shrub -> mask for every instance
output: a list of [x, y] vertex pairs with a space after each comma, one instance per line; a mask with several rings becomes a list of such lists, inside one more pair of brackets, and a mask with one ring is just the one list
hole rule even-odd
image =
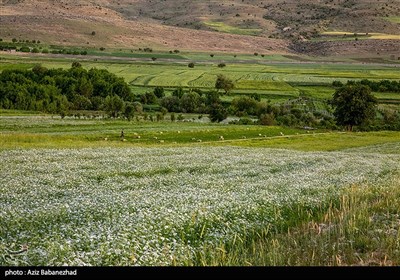
[[194, 63], [192, 62], [191, 61], [188, 65], [189, 68], [194, 68]]
[[20, 49], [21, 52], [30, 52], [30, 48], [26, 46], [22, 47]]

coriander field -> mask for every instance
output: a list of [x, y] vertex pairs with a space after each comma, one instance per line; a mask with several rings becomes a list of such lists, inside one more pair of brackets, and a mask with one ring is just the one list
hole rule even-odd
[[[133, 265], [143, 266], [182, 265], [185, 259], [189, 260], [205, 246], [217, 246], [252, 233], [285, 225], [299, 208], [312, 209], [338, 196], [343, 188], [356, 184], [376, 184], [386, 180], [400, 169], [400, 154], [389, 152], [400, 150], [398, 142], [390, 144], [330, 152], [307, 152], [260, 147], [252, 148], [227, 146], [215, 147], [132, 147], [122, 148], [108, 147], [71, 149], [13, 149], [0, 151], [0, 265], [98, 266]], [[6, 254], [10, 250], [17, 250], [24, 244], [30, 247], [26, 254], [16, 255]], [[386, 153], [381, 153], [381, 146]]]

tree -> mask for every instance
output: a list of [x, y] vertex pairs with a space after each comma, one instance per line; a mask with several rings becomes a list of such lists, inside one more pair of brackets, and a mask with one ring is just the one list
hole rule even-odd
[[347, 85], [340, 88], [335, 91], [333, 98], [330, 102], [334, 109], [334, 114], [337, 124], [340, 125], [346, 126], [348, 131], [353, 131], [353, 126], [358, 125], [366, 124], [367, 122], [375, 117], [375, 108], [377, 103], [377, 99], [371, 94], [371, 90], [368, 86], [357, 84], [355, 85]]
[[200, 97], [197, 93], [193, 92], [188, 92], [183, 95], [180, 100], [180, 103], [182, 111], [186, 113], [194, 113], [197, 108], [199, 107], [200, 103]]
[[73, 62], [71, 67], [74, 68], [81, 68], [82, 66], [80, 62], [75, 61]]
[[219, 122], [227, 118], [228, 114], [226, 109], [223, 105], [218, 103], [214, 103], [214, 104], [210, 106], [209, 111], [209, 116], [211, 121], [214, 122]]
[[257, 110], [257, 101], [254, 99], [250, 97], [244, 96], [240, 96], [242, 97], [237, 97], [232, 100], [231, 105], [235, 114], [239, 116], [246, 115], [255, 115]]
[[183, 89], [180, 87], [176, 88], [172, 93], [172, 96], [175, 96], [180, 99], [183, 95], [184, 93]]
[[226, 92], [224, 93], [227, 94], [234, 88], [234, 84], [233, 81], [221, 74], [220, 73], [217, 77], [216, 84], [215, 82], [215, 87], [217, 90], [222, 89]]
[[169, 112], [179, 112], [180, 110], [180, 101], [178, 97], [176, 96], [165, 96], [165, 97], [161, 99], [161, 106], [166, 108]]
[[191, 61], [188, 65], [189, 68], [194, 68], [195, 64], [192, 62]]
[[163, 87], [158, 86], [154, 88], [153, 92], [157, 98], [163, 98], [165, 96], [164, 89]]
[[120, 112], [124, 109], [124, 102], [120, 97], [116, 95], [111, 95], [113, 96], [108, 95], [105, 100], [105, 109], [110, 116], [114, 118], [116, 118]]
[[127, 120], [129, 121], [133, 118], [135, 110], [135, 108], [133, 104], [129, 103], [125, 106], [124, 113], [124, 115]]

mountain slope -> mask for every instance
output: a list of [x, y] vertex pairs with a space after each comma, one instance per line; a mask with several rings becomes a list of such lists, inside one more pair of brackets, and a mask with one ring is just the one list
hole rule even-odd
[[[278, 53], [297, 52], [320, 55], [333, 55], [345, 52], [352, 53], [353, 40], [363, 39], [376, 39], [371, 43], [365, 43], [361, 51], [367, 54], [378, 50], [395, 54], [400, 36], [400, 6], [398, 0], [382, 0], [378, 1], [360, 0], [227, 0], [223, 1], [203, 0], [192, 1], [188, 0], [94, 0], [90, 1], [76, 0], [67, 1], [49, 0], [3, 0], [0, 4], [0, 38], [35, 39], [52, 44], [75, 45], [95, 47], [149, 47], [168, 50], [172, 49], [206, 51]], [[380, 34], [379, 40], [371, 36], [355, 38], [340, 36], [331, 36], [332, 32], [340, 34]], [[323, 45], [326, 51], [312, 51]], [[392, 39], [390, 44], [381, 39]]]

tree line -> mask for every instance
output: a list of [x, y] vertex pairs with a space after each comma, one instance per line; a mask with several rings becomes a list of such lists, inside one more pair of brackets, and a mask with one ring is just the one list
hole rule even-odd
[[332, 82], [332, 86], [338, 88], [342, 87], [345, 85], [362, 85], [367, 86], [374, 92], [387, 92], [400, 93], [400, 81], [392, 80], [392, 81], [385, 79], [386, 80], [374, 81], [366, 79], [363, 79], [359, 81], [349, 80], [344, 84], [340, 81], [336, 80]]
[[74, 62], [69, 70], [59, 69], [48, 69], [40, 65], [36, 65], [30, 70], [6, 69], [1, 72], [0, 77], [0, 108], [9, 109], [29, 110], [42, 111], [50, 113], [64, 113], [68, 110], [101, 110], [116, 97], [122, 100], [128, 101], [133, 100], [133, 95], [128, 85], [123, 78], [117, 76], [111, 73], [106, 70], [93, 68], [89, 70], [84, 69], [79, 62]]

